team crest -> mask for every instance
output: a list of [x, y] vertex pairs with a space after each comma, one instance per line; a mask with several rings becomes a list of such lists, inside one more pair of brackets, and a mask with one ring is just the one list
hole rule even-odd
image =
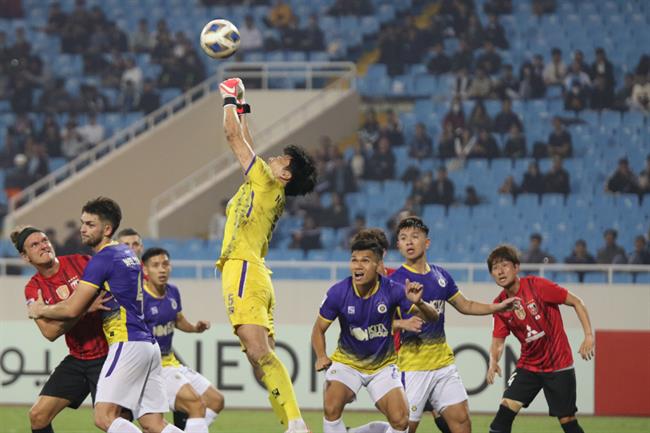
[[443, 277], [439, 277], [438, 280], [438, 282], [439, 286], [443, 288], [446, 287], [447, 282], [446, 281]]
[[385, 314], [387, 311], [387, 307], [384, 303], [380, 303], [377, 307], [377, 311], [382, 314]]
[[414, 412], [418, 411], [417, 410], [417, 406], [416, 405], [412, 405], [411, 407], [411, 411]]
[[526, 316], [526, 312], [522, 305], [519, 301], [515, 302], [514, 310], [516, 317], [520, 320], [524, 320]]
[[170, 300], [172, 309], [175, 310], [177, 309], [178, 305], [175, 299], [172, 299]]
[[60, 299], [63, 300], [67, 299], [70, 295], [70, 290], [68, 286], [66, 285], [62, 285], [58, 287], [57, 286], [56, 292]]
[[527, 307], [530, 312], [533, 316], [536, 316], [538, 314], [538, 310], [536, 304], [534, 300], [531, 300], [531, 301], [527, 303]]

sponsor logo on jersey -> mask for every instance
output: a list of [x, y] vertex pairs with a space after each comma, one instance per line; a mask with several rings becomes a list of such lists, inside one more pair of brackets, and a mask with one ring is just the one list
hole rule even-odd
[[67, 299], [70, 295], [70, 290], [68, 286], [66, 285], [62, 285], [58, 287], [57, 286], [56, 292], [60, 299], [63, 300]]
[[528, 325], [526, 325], [527, 331], [527, 335], [525, 341], [528, 343], [536, 340], [543, 337], [545, 335], [544, 331], [539, 331], [539, 332], [533, 329]]
[[150, 308], [151, 313], [152, 315], [156, 315], [158, 314], [158, 310], [157, 306], [154, 306]]
[[347, 312], [350, 316], [351, 315], [355, 314], [355, 306], [348, 306], [347, 308]]
[[367, 341], [376, 338], [380, 338], [387, 337], [389, 333], [383, 323], [372, 325], [365, 329], [357, 327], [350, 329], [351, 335], [359, 341]]

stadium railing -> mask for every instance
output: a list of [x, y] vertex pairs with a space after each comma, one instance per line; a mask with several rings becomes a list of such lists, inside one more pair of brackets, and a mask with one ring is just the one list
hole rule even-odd
[[[597, 274], [601, 276], [601, 280], [584, 281], [610, 284], [621, 283], [633, 283], [635, 278], [617, 280], [616, 275], [638, 276], [646, 282], [650, 282], [650, 265], [633, 265], [571, 264], [521, 264], [521, 274], [533, 274], [562, 281], [578, 282], [575, 278], [567, 279], [561, 277], [570, 274]], [[349, 276], [349, 263], [341, 261], [274, 260], [266, 262], [273, 271], [275, 279], [306, 279], [336, 281]], [[215, 271], [215, 262], [211, 260], [174, 260], [174, 270], [171, 278], [214, 279], [218, 275]], [[482, 283], [491, 281], [487, 271], [485, 263], [438, 263], [449, 271], [458, 282], [469, 283]], [[19, 258], [0, 258], [0, 276], [14, 275], [32, 275], [33, 267]], [[393, 262], [388, 262], [387, 267], [399, 267], [401, 263]]]
[[[291, 130], [299, 126], [318, 110], [320, 110], [330, 102], [334, 103], [338, 97], [332, 90], [354, 88], [356, 77], [356, 65], [350, 62], [271, 62], [267, 63], [232, 63], [224, 65], [217, 74], [219, 82], [229, 76], [237, 76], [246, 80], [260, 79], [262, 89], [268, 89], [270, 81], [277, 78], [294, 77], [304, 79], [306, 89], [320, 89], [312, 97], [267, 128], [257, 133], [264, 140], [257, 143], [257, 152], [262, 154]], [[158, 237], [159, 222], [165, 215], [184, 206], [187, 201], [203, 192], [213, 184], [231, 172], [239, 169], [231, 152], [227, 152], [198, 169], [193, 173], [161, 194], [153, 198], [150, 210], [149, 230], [152, 237]], [[323, 87], [313, 85], [315, 80], [328, 80]]]

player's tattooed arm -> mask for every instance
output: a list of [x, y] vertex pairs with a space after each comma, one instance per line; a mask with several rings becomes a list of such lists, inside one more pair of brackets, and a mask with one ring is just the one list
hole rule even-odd
[[494, 383], [495, 375], [502, 376], [501, 367], [500, 369], [499, 362], [501, 357], [503, 353], [505, 346], [505, 338], [501, 338], [493, 337], [492, 342], [490, 348], [490, 357], [489, 366], [486, 379], [489, 385]]
[[318, 315], [312, 331], [311, 343], [312, 341], [312, 347], [316, 356], [315, 369], [318, 371], [326, 370], [333, 363], [327, 355], [326, 346], [325, 333], [330, 326], [332, 322], [326, 320], [319, 316]]
[[584, 339], [579, 349], [579, 353], [584, 360], [591, 360], [594, 356], [595, 353], [594, 348], [594, 336], [587, 309], [582, 299], [570, 292], [568, 292], [567, 297], [564, 303], [565, 305], [572, 306], [575, 310], [584, 332]]

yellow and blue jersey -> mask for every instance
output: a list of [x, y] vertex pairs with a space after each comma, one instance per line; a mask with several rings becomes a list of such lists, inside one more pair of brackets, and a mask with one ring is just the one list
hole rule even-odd
[[159, 295], [144, 285], [144, 309], [145, 321], [149, 329], [160, 346], [163, 367], [172, 366], [177, 367], [181, 365], [176, 358], [172, 349], [172, 343], [177, 317], [182, 312], [182, 308], [180, 294], [178, 288], [172, 284], [167, 284], [164, 295]]
[[[460, 293], [455, 282], [449, 273], [444, 269], [435, 265], [427, 266], [427, 271], [423, 274], [417, 272], [412, 268], [404, 264], [390, 276], [391, 280], [404, 284], [406, 279], [412, 282], [420, 282], [423, 286], [422, 300], [436, 309], [440, 318], [434, 322], [425, 322], [420, 333], [401, 331], [401, 343], [398, 356], [398, 365], [401, 371], [422, 371], [435, 370], [445, 367], [454, 363], [454, 357], [452, 349], [447, 343], [444, 329], [445, 311], [445, 303], [452, 300]], [[403, 311], [399, 311], [402, 318], [406, 319], [411, 316]]]
[[126, 245], [112, 242], [103, 246], [91, 259], [86, 266], [81, 281], [86, 283], [98, 289], [104, 289], [114, 298], [106, 304], [112, 310], [103, 312], [103, 330], [109, 345], [117, 342], [132, 341], [155, 341], [144, 321], [143, 308], [141, 264], [139, 259]]
[[353, 282], [351, 276], [337, 283], [329, 289], [319, 311], [321, 318], [330, 322], [338, 318], [340, 325], [340, 334], [337, 348], [331, 357], [332, 361], [340, 362], [367, 374], [373, 374], [387, 365], [398, 361], [392, 336], [392, 319], [398, 307], [405, 311], [410, 311], [412, 304], [406, 297], [403, 285], [380, 276], [374, 288], [364, 297], [360, 296]]
[[224, 232], [223, 243], [220, 257], [216, 265], [221, 271], [225, 262], [230, 259], [237, 259], [260, 264], [264, 264], [264, 260], [274, 227], [284, 210], [285, 202], [284, 185], [276, 179], [267, 163], [256, 155], [245, 173], [246, 180], [229, 202], [226, 211], [227, 218]]

